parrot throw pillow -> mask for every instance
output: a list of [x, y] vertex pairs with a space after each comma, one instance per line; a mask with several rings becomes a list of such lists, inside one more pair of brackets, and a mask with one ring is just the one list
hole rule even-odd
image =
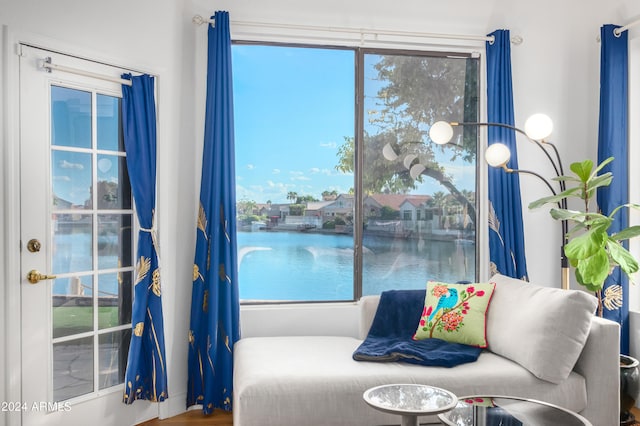
[[416, 332], [413, 337], [414, 341], [430, 338], [438, 338], [450, 342], [460, 343], [483, 348], [487, 348], [486, 327], [486, 313], [495, 287], [495, 283], [451, 284], [428, 281], [424, 307]]

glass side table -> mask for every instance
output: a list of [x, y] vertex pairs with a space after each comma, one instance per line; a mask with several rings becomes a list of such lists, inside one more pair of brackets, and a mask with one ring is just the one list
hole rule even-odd
[[515, 424], [526, 426], [593, 426], [590, 422], [580, 415], [555, 405], [540, 401], [523, 398], [503, 396], [466, 396], [460, 398], [458, 403], [454, 409], [438, 415], [439, 419], [446, 425], [453, 426], [493, 426]]
[[363, 395], [365, 402], [374, 408], [384, 412], [401, 415], [402, 417], [402, 426], [418, 426], [418, 417], [421, 415], [433, 415], [442, 413], [455, 407], [459, 399], [452, 393], [443, 389], [431, 386], [416, 384], [390, 384], [371, 388], [365, 391]]

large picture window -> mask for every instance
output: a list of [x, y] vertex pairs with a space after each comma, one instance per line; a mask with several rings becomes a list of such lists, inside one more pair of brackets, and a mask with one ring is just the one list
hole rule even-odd
[[473, 131], [459, 131], [447, 146], [433, 145], [427, 134], [430, 124], [438, 120], [478, 121], [478, 59], [462, 54], [449, 55], [438, 53], [236, 43], [233, 48], [239, 284], [241, 302], [342, 301], [395, 288], [423, 288], [428, 280], [456, 281], [476, 279], [476, 218], [477, 134]]

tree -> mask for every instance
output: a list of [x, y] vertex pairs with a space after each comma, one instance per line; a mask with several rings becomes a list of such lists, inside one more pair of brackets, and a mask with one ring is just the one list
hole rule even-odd
[[237, 202], [237, 206], [238, 214], [250, 215], [253, 214], [254, 210], [257, 206], [257, 203], [253, 200], [248, 200], [244, 199], [246, 200], [241, 200]]
[[331, 190], [333, 191], [326, 190], [321, 193], [323, 200], [334, 200], [336, 199], [338, 194], [337, 190]]
[[[437, 163], [431, 148], [423, 144], [402, 144], [397, 144], [395, 136], [387, 132], [370, 137], [365, 133], [364, 150], [364, 163], [366, 168], [372, 172], [362, 174], [364, 193], [400, 193], [405, 194], [416, 188], [418, 183], [422, 183], [425, 176], [434, 179], [447, 189], [451, 194], [462, 206], [466, 205], [470, 218], [475, 224], [475, 205], [455, 186], [450, 177], [445, 173], [444, 168]], [[338, 164], [334, 167], [341, 172], [353, 172], [354, 138], [345, 138], [345, 142], [338, 149]], [[420, 152], [410, 165], [419, 163], [426, 167], [417, 178], [413, 179], [410, 174], [410, 170], [404, 165], [404, 158], [408, 155], [416, 152]], [[380, 154], [387, 143], [396, 148], [397, 158], [390, 161]]]
[[296, 199], [295, 204], [302, 204], [310, 202], [317, 202], [318, 200], [314, 197], [310, 195], [306, 195], [302, 196], [296, 196]]
[[294, 203], [298, 196], [299, 195], [295, 192], [292, 191], [288, 192], [286, 199], [293, 201]]
[[[374, 68], [377, 72], [377, 80], [383, 84], [377, 93], [380, 109], [370, 111], [369, 130], [363, 133], [363, 156], [365, 168], [371, 172], [363, 174], [363, 190], [368, 193], [408, 193], [427, 177], [439, 181], [467, 211], [475, 223], [475, 205], [456, 186], [436, 159], [436, 152], [449, 153], [452, 160], [460, 158], [468, 162], [476, 161], [477, 135], [474, 129], [455, 136], [452, 142], [456, 148], [436, 146], [425, 138], [427, 125], [440, 119], [473, 121], [477, 120], [477, 60], [471, 59], [464, 60], [421, 56], [381, 55]], [[338, 162], [336, 169], [343, 172], [354, 172], [355, 139], [346, 137], [338, 151]], [[415, 179], [410, 175], [410, 168], [418, 163], [425, 167]], [[409, 154], [415, 156], [409, 164], [404, 163]], [[392, 151], [389, 159], [380, 153]]]
[[400, 212], [396, 210], [389, 206], [384, 205], [380, 210], [380, 219], [385, 220], [394, 220], [399, 218], [400, 216]]
[[432, 193], [432, 197], [431, 201], [435, 207], [439, 209], [439, 216], [444, 216], [444, 209], [446, 202], [446, 195], [443, 191], [438, 191], [433, 194]]
[[[440, 120], [477, 121], [478, 113], [478, 96], [477, 92], [478, 60], [421, 56], [381, 55], [374, 68], [378, 73], [377, 80], [383, 83], [383, 87], [378, 90], [378, 98], [382, 103], [380, 113], [375, 115], [371, 122], [382, 130], [390, 130], [399, 135], [399, 141], [422, 142], [425, 126]], [[457, 147], [452, 153], [452, 159], [460, 157], [469, 162], [476, 158], [477, 139], [475, 132], [466, 132], [454, 136], [453, 142]]]

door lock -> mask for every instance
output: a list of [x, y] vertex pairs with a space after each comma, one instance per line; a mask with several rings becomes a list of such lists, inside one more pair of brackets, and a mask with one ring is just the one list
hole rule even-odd
[[27, 244], [27, 248], [29, 252], [36, 253], [34, 252], [39, 252], [41, 248], [41, 244], [39, 240], [35, 239], [30, 239]]

